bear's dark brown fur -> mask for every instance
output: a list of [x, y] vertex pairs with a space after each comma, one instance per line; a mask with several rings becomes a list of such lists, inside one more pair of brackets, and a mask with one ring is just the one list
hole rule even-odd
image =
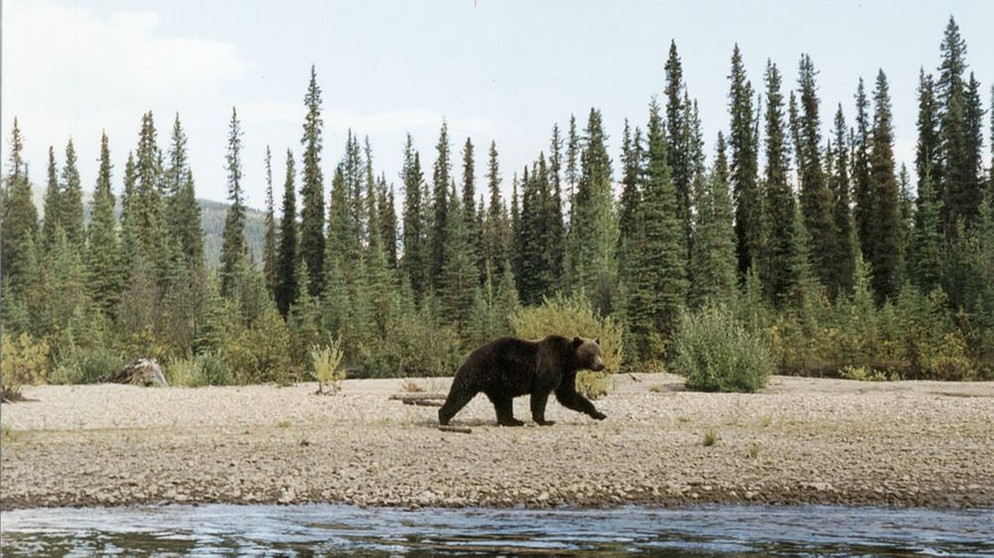
[[584, 413], [598, 420], [606, 418], [590, 401], [576, 391], [575, 383], [576, 373], [584, 369], [599, 371], [604, 368], [598, 340], [584, 339], [576, 336], [573, 340], [559, 336], [548, 336], [538, 341], [531, 341], [508, 337], [502, 337], [475, 349], [457, 371], [446, 401], [439, 411], [440, 424], [444, 425], [478, 393], [483, 392], [495, 406], [498, 424], [508, 426], [522, 426], [523, 422], [513, 417], [513, 398], [530, 393], [530, 406], [533, 420], [540, 425], [550, 425], [554, 422], [545, 420], [545, 408], [549, 395], [554, 391], [559, 402], [567, 408]]

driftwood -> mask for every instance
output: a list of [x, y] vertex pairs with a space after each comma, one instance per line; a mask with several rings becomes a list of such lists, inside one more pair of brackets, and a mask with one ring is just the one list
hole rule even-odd
[[468, 434], [472, 433], [472, 429], [468, 427], [452, 426], [444, 425], [440, 425], [438, 428], [440, 431], [462, 433]]
[[159, 365], [155, 359], [146, 359], [142, 358], [133, 364], [126, 366], [117, 372], [106, 375], [97, 380], [101, 383], [117, 383], [147, 386], [168, 387], [168, 383], [165, 378]]
[[414, 392], [412, 393], [400, 393], [391, 395], [388, 399], [395, 400], [405, 401], [412, 400], [445, 400], [448, 395], [441, 393], [434, 393]]
[[406, 399], [402, 400], [403, 404], [408, 405], [420, 406], [435, 407], [440, 407], [445, 403], [441, 400], [433, 399]]

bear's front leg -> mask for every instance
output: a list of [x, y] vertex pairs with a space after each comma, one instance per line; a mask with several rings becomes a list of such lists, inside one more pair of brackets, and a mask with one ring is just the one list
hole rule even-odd
[[556, 423], [555, 422], [545, 420], [544, 414], [549, 394], [548, 392], [544, 393], [534, 393], [531, 395], [530, 402], [532, 417], [535, 423], [544, 426], [550, 426]]
[[585, 414], [597, 420], [602, 420], [606, 418], [606, 415], [597, 410], [593, 404], [581, 394], [576, 391], [574, 382], [575, 378], [564, 379], [556, 391], [556, 396], [558, 401], [565, 407]]

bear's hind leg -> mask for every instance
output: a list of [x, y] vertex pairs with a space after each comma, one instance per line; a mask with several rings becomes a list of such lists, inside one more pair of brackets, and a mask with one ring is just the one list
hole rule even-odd
[[523, 426], [524, 422], [513, 418], [513, 400], [511, 397], [487, 394], [488, 397], [494, 405], [497, 417], [498, 424], [502, 426]]

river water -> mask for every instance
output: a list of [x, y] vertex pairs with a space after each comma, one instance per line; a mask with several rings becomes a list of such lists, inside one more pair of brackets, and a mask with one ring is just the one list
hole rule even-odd
[[14, 510], [0, 514], [0, 554], [7, 556], [318, 556], [356, 554], [373, 556], [546, 555], [618, 556], [636, 553], [664, 556], [994, 556], [994, 510], [944, 510], [826, 506], [708, 506], [672, 509], [633, 506], [607, 509], [423, 509], [367, 508], [339, 505], [274, 506], [270, 505], [147, 506], [73, 509], [67, 508]]

